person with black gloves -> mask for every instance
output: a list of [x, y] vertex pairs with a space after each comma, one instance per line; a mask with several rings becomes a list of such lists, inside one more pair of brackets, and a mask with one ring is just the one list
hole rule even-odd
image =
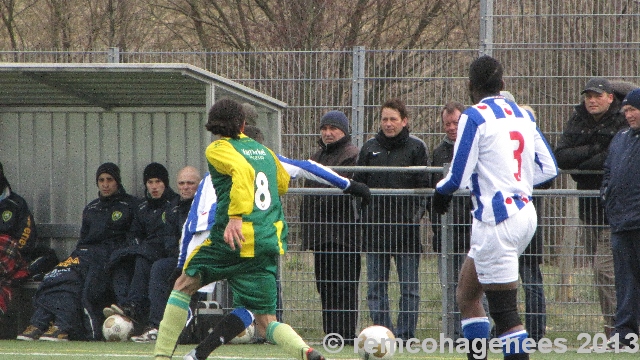
[[[339, 195], [304, 195], [300, 208], [300, 218], [302, 225], [303, 250], [313, 250], [316, 288], [321, 297], [323, 330], [326, 334], [337, 333], [344, 339], [353, 341], [357, 336], [358, 302], [358, 287], [361, 271], [361, 241], [356, 223], [357, 219], [351, 198]], [[349, 121], [342, 111], [332, 110], [323, 115], [319, 123], [320, 135], [318, 142], [319, 148], [309, 159], [326, 166], [355, 166], [359, 150], [351, 141]], [[344, 193], [357, 193], [361, 188], [369, 190], [364, 184], [353, 182]], [[315, 181], [305, 180], [304, 186], [312, 188], [329, 187]], [[340, 174], [349, 177], [353, 174]]]

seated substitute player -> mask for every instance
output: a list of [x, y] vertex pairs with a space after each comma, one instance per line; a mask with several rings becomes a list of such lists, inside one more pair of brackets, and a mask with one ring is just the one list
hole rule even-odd
[[[504, 85], [502, 64], [490, 56], [482, 56], [471, 63], [469, 77], [469, 90], [472, 102], [477, 104], [464, 111], [460, 118], [452, 165], [446, 177], [437, 184], [433, 200], [433, 209], [441, 215], [446, 212], [454, 192], [459, 189], [470, 187], [474, 209], [470, 250], [460, 272], [457, 299], [461, 311], [463, 334], [470, 342], [478, 338], [489, 339], [490, 324], [480, 300], [484, 291], [489, 304], [490, 314], [496, 324], [496, 331], [503, 343], [504, 358], [510, 360], [530, 359], [522, 345], [528, 335], [520, 319], [517, 308], [518, 257], [530, 242], [537, 225], [535, 206], [531, 203], [533, 186], [554, 178], [558, 171], [553, 154], [530, 114], [514, 103], [505, 101], [499, 94]], [[480, 355], [471, 350], [467, 359], [477, 359]]]
[[126, 236], [133, 221], [134, 215], [140, 200], [127, 193], [123, 186], [119, 167], [113, 163], [107, 162], [100, 165], [96, 172], [96, 185], [98, 189], [98, 198], [90, 202], [83, 210], [80, 238], [75, 248], [67, 259], [58, 264], [54, 269], [45, 275], [37, 290], [33, 301], [34, 311], [27, 328], [17, 336], [18, 340], [32, 341], [37, 340], [57, 341], [80, 340], [100, 340], [102, 336], [100, 324], [104, 321], [102, 307], [111, 301], [113, 297], [108, 287], [108, 278], [104, 268], [112, 252], [126, 245]]
[[176, 339], [186, 319], [190, 297], [201, 285], [226, 278], [232, 290], [236, 309], [221, 320], [207, 338], [208, 342], [199, 346], [184, 358], [190, 359], [205, 359], [217, 347], [242, 332], [254, 319], [249, 310], [255, 312], [258, 331], [261, 335], [266, 334], [268, 340], [281, 346], [299, 359], [325, 359], [321, 354], [306, 344], [290, 326], [277, 322], [275, 317], [276, 297], [276, 272], [278, 256], [286, 251], [287, 225], [285, 221], [279, 197], [287, 191], [290, 177], [272, 151], [243, 134], [245, 124], [242, 106], [231, 100], [224, 99], [215, 103], [210, 110], [206, 129], [222, 137], [208, 146], [206, 153], [211, 179], [218, 198], [213, 226], [209, 238], [190, 255], [169, 299], [159, 331], [155, 352], [156, 359], [170, 359], [173, 349], [171, 341]]

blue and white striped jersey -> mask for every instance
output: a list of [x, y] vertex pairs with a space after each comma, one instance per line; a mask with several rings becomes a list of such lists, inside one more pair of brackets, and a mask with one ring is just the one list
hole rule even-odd
[[454, 147], [454, 154], [449, 174], [436, 185], [436, 190], [443, 194], [451, 194], [460, 189], [470, 188], [473, 202], [473, 216], [481, 221], [493, 224], [499, 223], [516, 213], [530, 201], [534, 186], [556, 177], [558, 173], [556, 162], [552, 152], [544, 137], [538, 128], [532, 115], [513, 102], [505, 100], [502, 96], [486, 97], [479, 103], [465, 110], [459, 120], [457, 140]]
[[[198, 245], [193, 240], [196, 233], [205, 231], [209, 232], [215, 221], [215, 216], [217, 200], [216, 194], [212, 183], [210, 174], [207, 172], [205, 176], [201, 181], [196, 192], [188, 215], [182, 230], [182, 235], [180, 241], [180, 253], [177, 266], [182, 268], [188, 255]], [[343, 190], [350, 186], [350, 180], [339, 175], [327, 167], [311, 160], [295, 160], [289, 159], [281, 155], [276, 155], [293, 180], [298, 177], [303, 177], [324, 184], [334, 186]]]

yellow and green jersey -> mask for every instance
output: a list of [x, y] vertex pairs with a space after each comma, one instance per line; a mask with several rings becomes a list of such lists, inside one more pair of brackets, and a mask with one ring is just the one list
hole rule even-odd
[[[216, 221], [211, 230], [210, 240], [219, 250], [234, 253], [239, 253], [239, 257], [253, 257], [261, 255], [269, 255], [284, 254], [287, 247], [286, 239], [288, 230], [279, 196], [287, 192], [290, 177], [272, 151], [244, 134], [240, 134], [240, 139], [223, 138], [210, 144], [205, 152], [211, 177], [218, 199], [215, 217]], [[246, 240], [242, 245], [242, 249], [233, 251], [224, 241], [223, 235], [230, 216], [242, 216], [242, 231]]]

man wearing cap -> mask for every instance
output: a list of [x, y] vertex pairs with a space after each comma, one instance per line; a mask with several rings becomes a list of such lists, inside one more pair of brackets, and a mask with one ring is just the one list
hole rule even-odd
[[29, 341], [38, 340], [58, 341], [79, 340], [98, 340], [102, 337], [101, 326], [104, 319], [101, 310], [104, 305], [111, 302], [104, 269], [112, 250], [125, 246], [127, 232], [131, 225], [139, 200], [126, 192], [121, 182], [120, 170], [117, 165], [108, 162], [99, 166], [96, 175], [96, 184], [99, 190], [98, 198], [90, 202], [83, 210], [80, 237], [76, 247], [68, 258], [57, 265], [53, 270], [46, 274], [38, 289], [33, 303], [35, 308], [28, 327], [16, 339]]
[[[616, 133], [627, 124], [620, 110], [620, 102], [614, 95], [611, 83], [606, 78], [596, 77], [590, 79], [581, 93], [584, 97], [583, 101], [575, 107], [574, 113], [564, 127], [563, 133], [555, 151], [558, 167], [564, 170], [601, 170], [608, 153], [609, 144]], [[614, 267], [610, 244], [610, 230], [604, 215], [604, 209], [596, 197], [579, 197], [579, 217], [583, 225], [585, 253], [593, 257], [594, 278], [605, 323], [605, 332], [609, 333], [614, 324], [615, 301], [614, 282]], [[571, 174], [572, 179], [576, 181], [578, 190], [598, 190], [602, 182], [602, 174]]]
[[[314, 259], [316, 288], [321, 297], [323, 329], [326, 334], [337, 333], [344, 339], [352, 341], [357, 336], [358, 286], [361, 271], [360, 248], [360, 238], [356, 232], [356, 220], [350, 198], [339, 195], [309, 195], [303, 197], [300, 209], [300, 217], [302, 224], [303, 249], [314, 251]], [[349, 128], [349, 122], [344, 112], [333, 110], [323, 115], [320, 121], [320, 136], [318, 143], [320, 147], [309, 159], [326, 166], [356, 166], [359, 149], [352, 143]], [[311, 180], [305, 180], [304, 187], [315, 188], [330, 187]], [[345, 177], [351, 178], [353, 173], [340, 173]]]
[[117, 302], [103, 309], [104, 316], [108, 317], [114, 314], [124, 315], [135, 321], [142, 321], [147, 313], [149, 308], [148, 289], [152, 264], [158, 259], [169, 257], [177, 251], [180, 228], [172, 221], [171, 210], [179, 199], [179, 195], [172, 190], [169, 181], [169, 174], [166, 168], [161, 164], [154, 162], [146, 166], [143, 173], [143, 179], [145, 186], [145, 197], [137, 209], [133, 223], [127, 236], [128, 246], [112, 253], [108, 266], [112, 279], [112, 284]]
[[612, 349], [635, 345], [637, 351], [638, 343], [633, 338], [637, 340], [639, 335], [640, 309], [638, 305], [640, 301], [640, 210], [637, 206], [640, 202], [640, 163], [638, 159], [640, 152], [640, 87], [628, 93], [622, 103], [622, 110], [630, 127], [621, 130], [617, 133], [610, 144], [608, 156], [604, 164], [604, 172], [601, 195], [611, 229], [611, 244], [613, 252], [617, 306], [615, 321], [615, 334], [619, 334], [618, 343], [615, 339], [610, 339], [607, 346]]

